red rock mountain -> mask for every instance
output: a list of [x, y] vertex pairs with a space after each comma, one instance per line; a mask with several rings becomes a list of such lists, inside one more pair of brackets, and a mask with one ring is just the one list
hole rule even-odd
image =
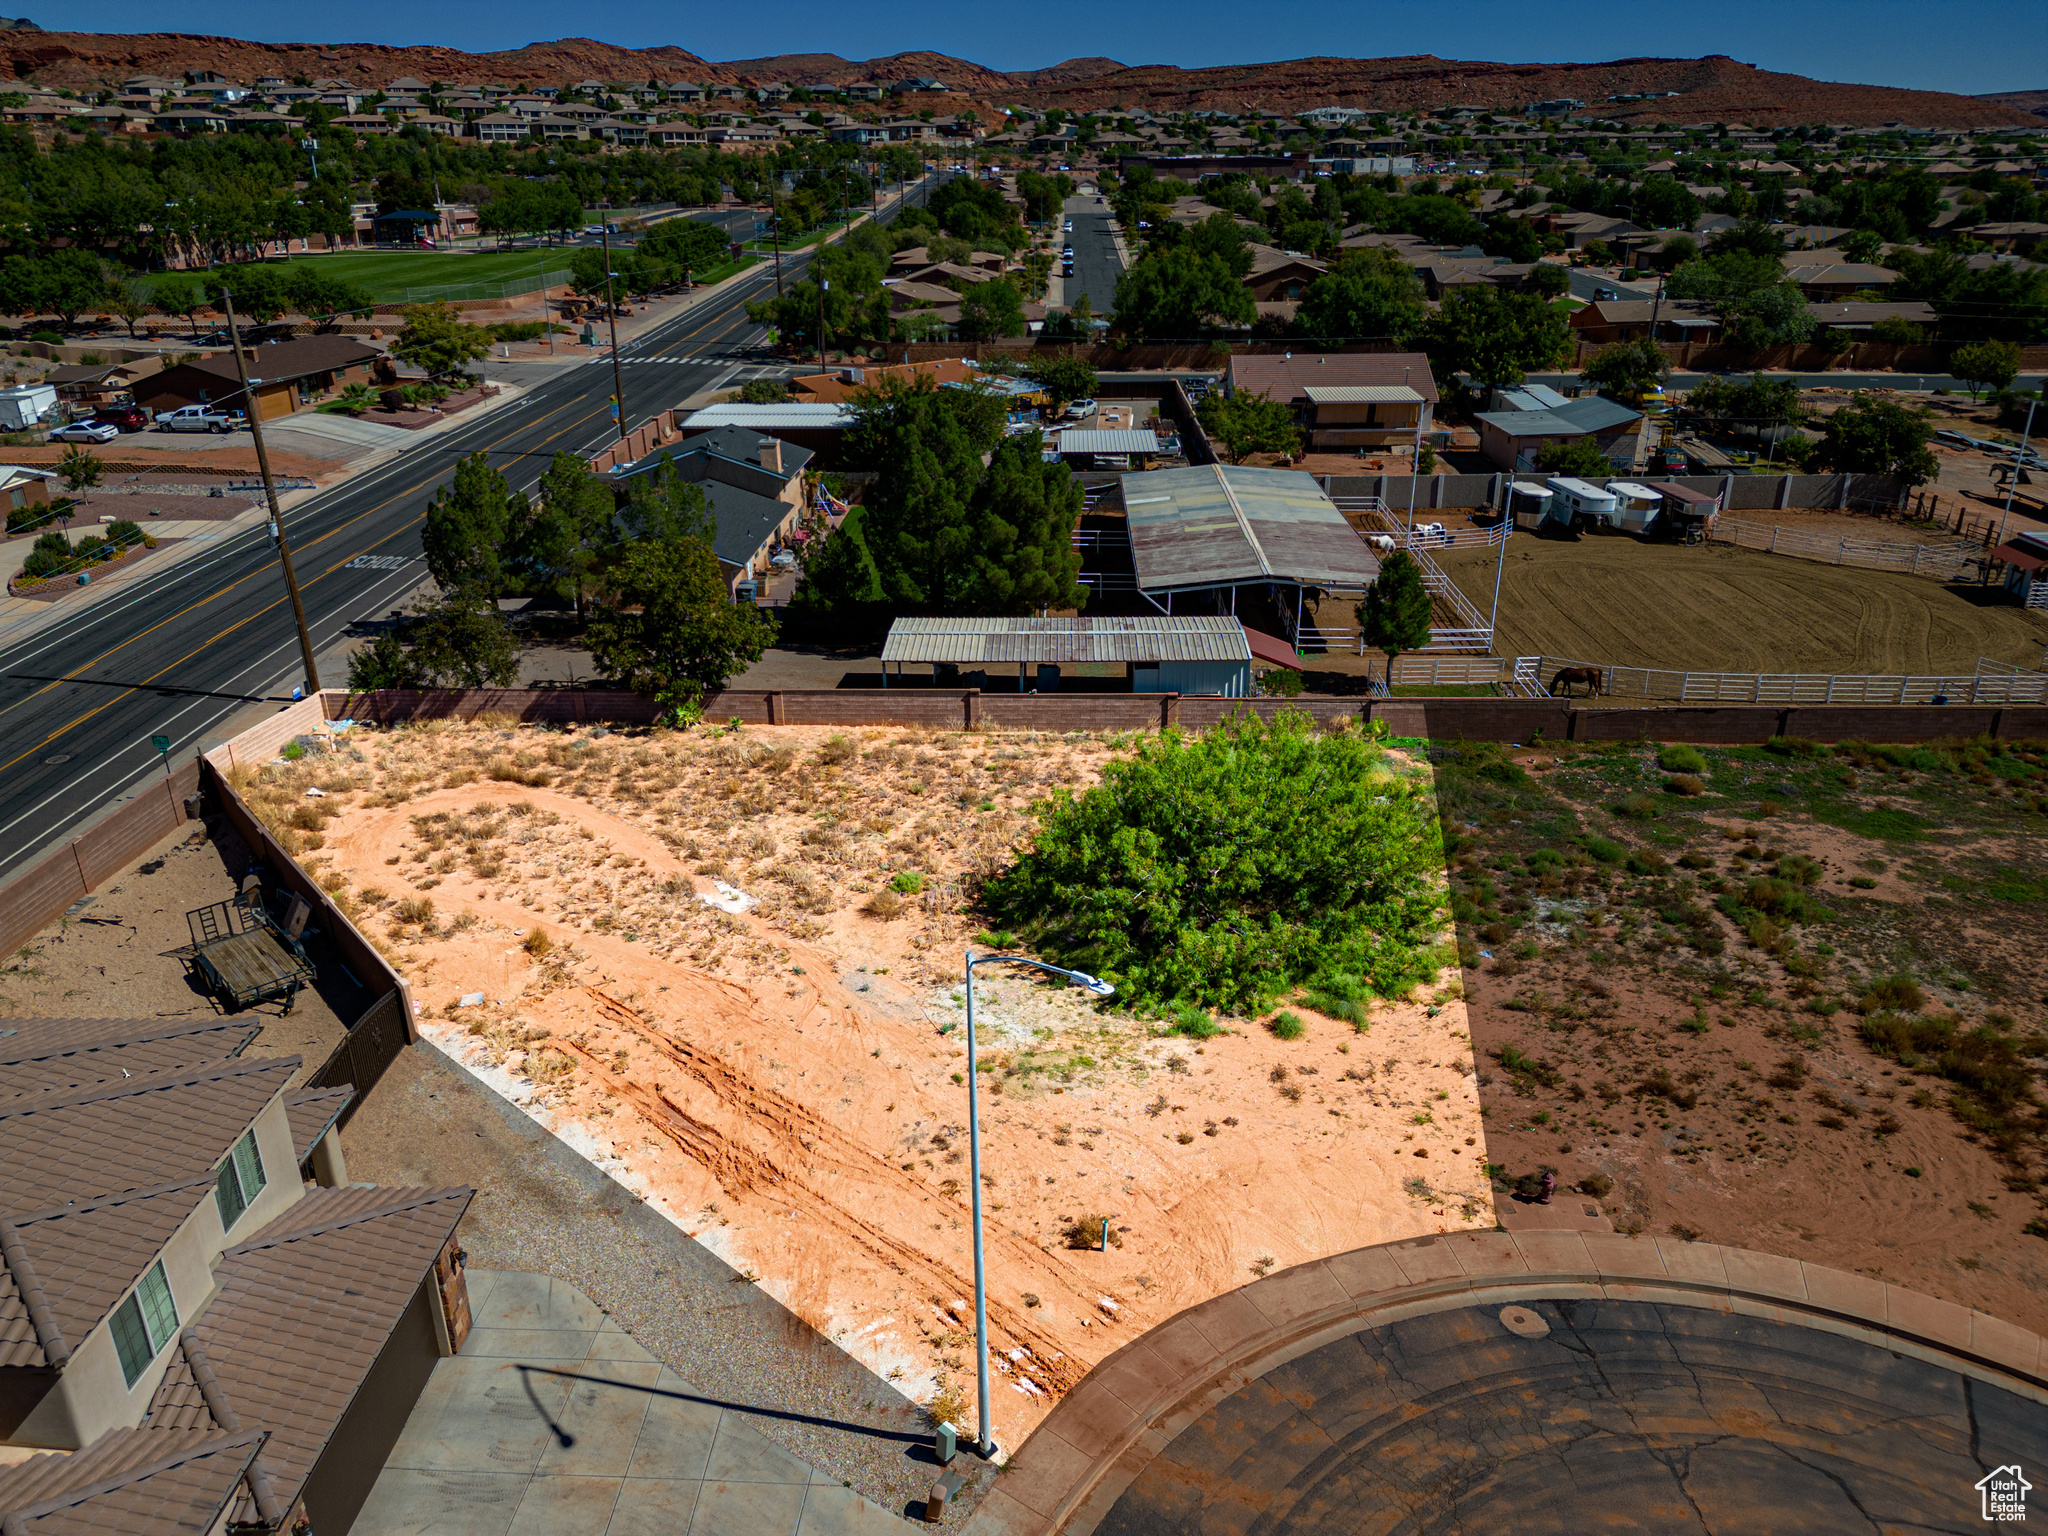
[[[693, 79], [705, 82], [882, 83], [928, 75], [980, 100], [1088, 110], [1107, 108], [1297, 110], [1326, 103], [1390, 111], [1466, 104], [1507, 110], [1552, 97], [1575, 97], [1635, 121], [1740, 121], [1762, 126], [1825, 122], [1865, 126], [1894, 121], [1941, 127], [2039, 126], [2020, 101], [1830, 82], [1757, 69], [1724, 56], [1689, 59], [1634, 58], [1603, 63], [1518, 65], [1417, 56], [1379, 59], [1320, 58], [1196, 69], [1160, 65], [1128, 67], [1106, 58], [1075, 59], [1039, 70], [1004, 72], [934, 52], [909, 52], [863, 62], [828, 54], [795, 54], [714, 64], [680, 47], [633, 49], [579, 37], [483, 54], [449, 48], [267, 43], [199, 35], [0, 31], [0, 70], [53, 87], [97, 87], [137, 74], [175, 75], [206, 69], [245, 82], [264, 75], [333, 77], [379, 86], [406, 75], [426, 81], [564, 84], [583, 79]], [[1611, 104], [1612, 96], [1669, 91], [1678, 96]]]

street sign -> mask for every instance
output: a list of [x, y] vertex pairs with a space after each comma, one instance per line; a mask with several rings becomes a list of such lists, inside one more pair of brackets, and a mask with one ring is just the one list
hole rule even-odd
[[167, 735], [157, 734], [152, 736], [151, 741], [152, 748], [162, 754], [168, 754], [171, 747], [171, 738]]

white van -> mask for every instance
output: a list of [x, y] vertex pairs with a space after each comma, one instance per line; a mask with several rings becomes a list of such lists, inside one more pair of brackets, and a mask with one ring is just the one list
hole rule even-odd
[[1576, 477], [1552, 477], [1545, 482], [1554, 495], [1548, 507], [1548, 520], [1573, 528], [1588, 526], [1618, 527], [1618, 500], [1606, 491]]

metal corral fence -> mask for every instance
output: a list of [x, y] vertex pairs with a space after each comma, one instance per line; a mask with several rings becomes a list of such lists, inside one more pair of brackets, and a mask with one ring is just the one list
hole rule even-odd
[[[1504, 522], [1496, 529], [1420, 534], [1408, 527], [1406, 511], [1394, 512], [1381, 497], [1332, 497], [1333, 505], [1381, 551], [1404, 550], [1411, 554], [1422, 570], [1425, 588], [1432, 595], [1434, 612], [1428, 651], [1486, 652], [1493, 643], [1493, 625], [1431, 557], [1430, 549], [1479, 544], [1497, 548], [1513, 534], [1512, 526]], [[1302, 628], [1298, 643], [1325, 650], [1347, 650], [1364, 655], [1362, 632], [1350, 627]]]
[[1949, 539], [1927, 544], [1890, 542], [1832, 537], [1811, 531], [1743, 521], [1722, 515], [1714, 520], [1707, 534], [1708, 540], [1835, 565], [1907, 573], [1944, 581], [1960, 580], [1965, 573], [1976, 574], [1985, 559], [1983, 548], [1969, 541]]
[[1975, 672], [1932, 675], [1867, 675], [1716, 673], [1611, 666], [1558, 657], [1515, 657], [1512, 676], [1513, 691], [1530, 696], [1547, 696], [1550, 681], [1564, 668], [1592, 668], [1601, 674], [1605, 696], [1696, 703], [1740, 703], [1786, 705], [1889, 705], [1934, 703], [2003, 705], [2048, 703], [2048, 672], [2003, 670], [2003, 665], [1981, 660]]

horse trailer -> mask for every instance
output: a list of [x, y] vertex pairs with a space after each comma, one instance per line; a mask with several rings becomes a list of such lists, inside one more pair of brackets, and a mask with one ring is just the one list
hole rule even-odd
[[1587, 526], [1613, 526], [1618, 516], [1617, 497], [1585, 481], [1571, 477], [1552, 477], [1546, 483], [1553, 495], [1547, 506], [1546, 523], [1553, 523], [1574, 530]]
[[1617, 500], [1617, 515], [1609, 524], [1626, 532], [1645, 534], [1650, 532], [1660, 516], [1664, 499], [1658, 491], [1637, 482], [1615, 480], [1607, 482], [1606, 491]]

